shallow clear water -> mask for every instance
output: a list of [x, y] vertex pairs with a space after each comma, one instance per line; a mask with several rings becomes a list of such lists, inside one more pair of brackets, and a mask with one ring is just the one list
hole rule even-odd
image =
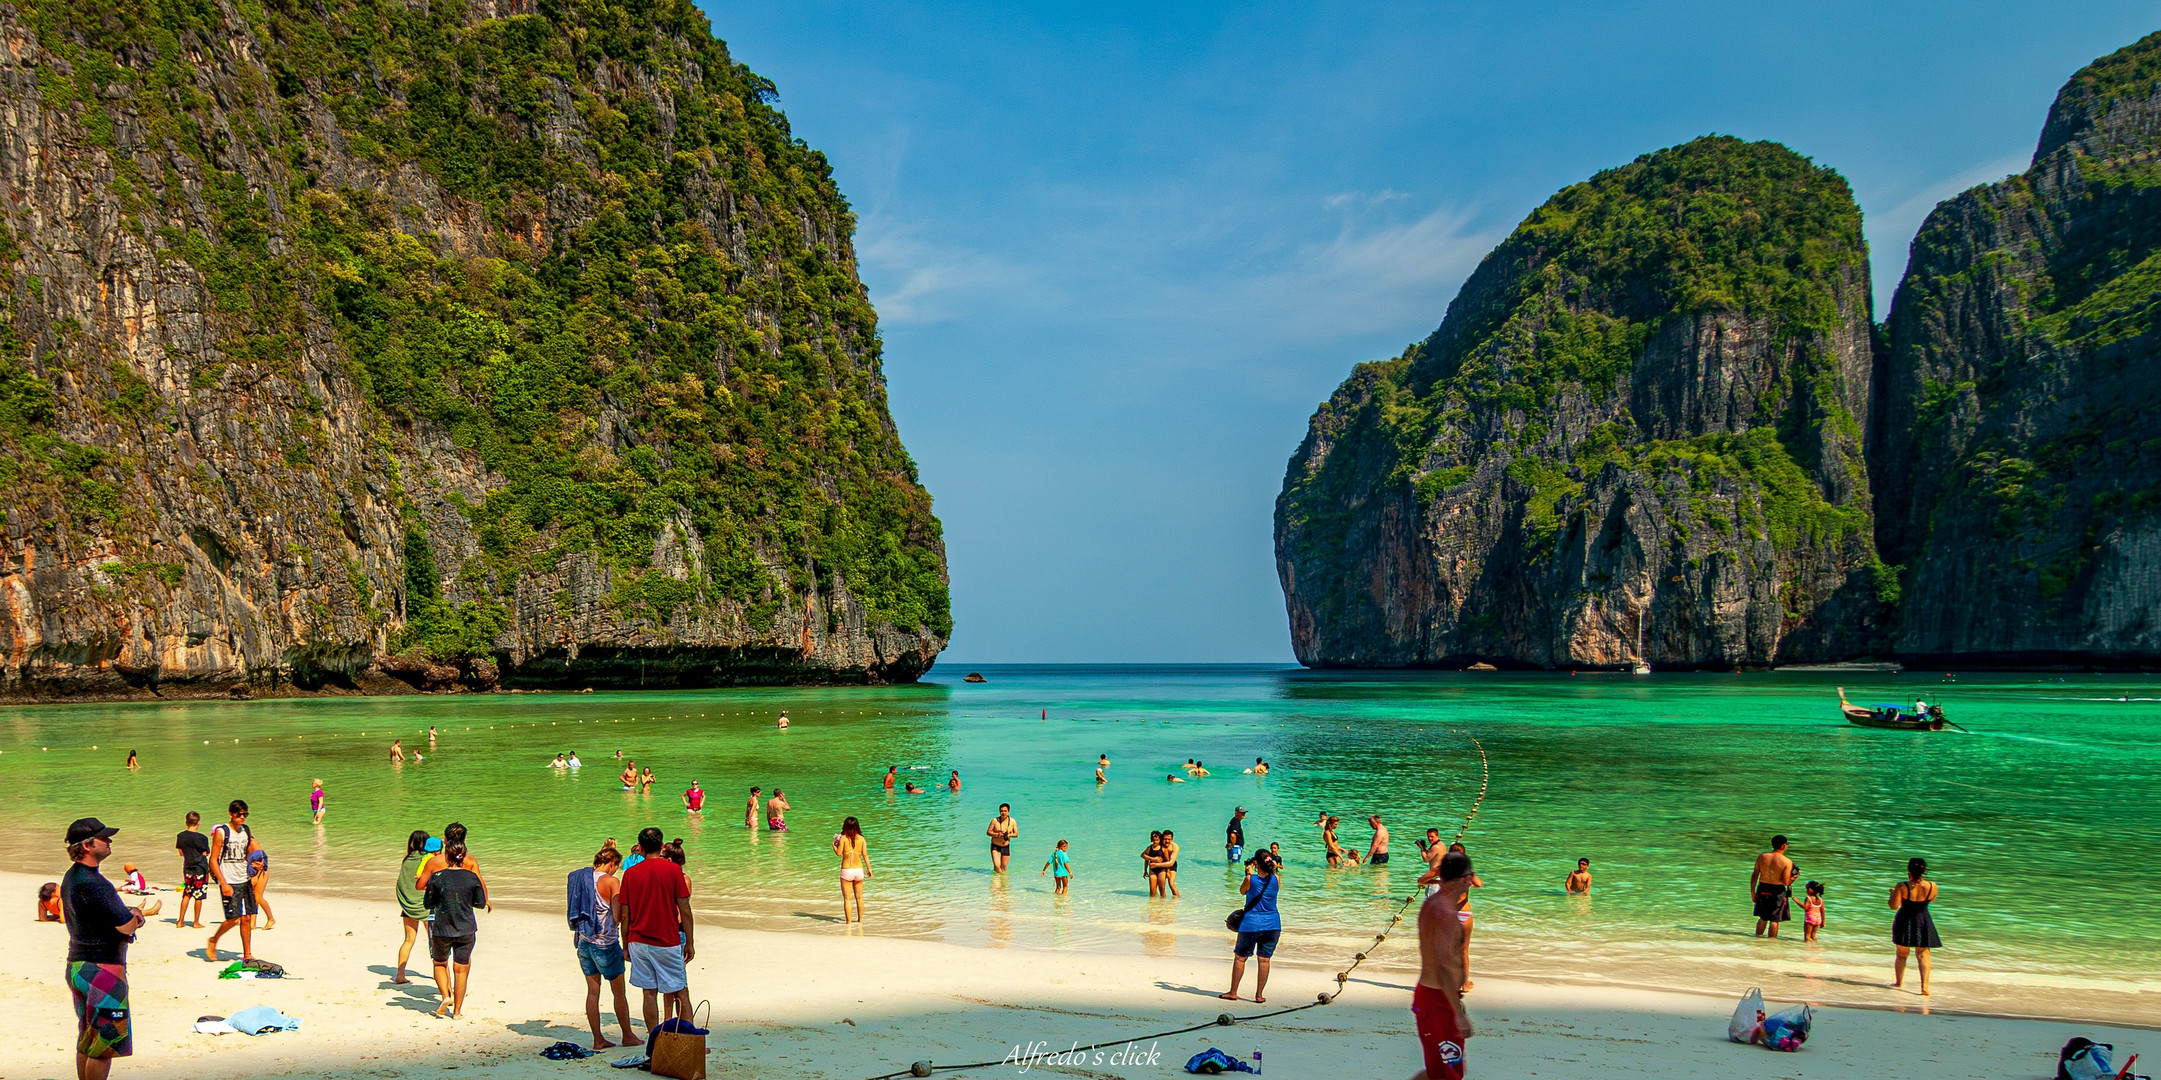
[[[1926, 856], [1943, 891], [1935, 913], [1950, 955], [2052, 986], [2155, 991], [2161, 876], [2150, 857], [2161, 760], [2161, 680], [2136, 676], [1943, 676], [1849, 671], [1671, 675], [1347, 674], [1264, 667], [984, 667], [988, 685], [962, 685], [964, 669], [941, 666], [928, 685], [898, 687], [0, 708], [0, 861], [58, 877], [64, 824], [86, 814], [122, 827], [117, 852], [165, 882], [178, 876], [170, 839], [190, 808], [219, 823], [226, 800], [245, 797], [274, 864], [273, 890], [320, 887], [386, 899], [407, 831], [462, 820], [499, 900], [557, 906], [563, 877], [612, 835], [627, 843], [647, 823], [686, 839], [703, 916], [805, 927], [837, 913], [830, 837], [845, 814], [862, 819], [876, 872], [868, 891], [873, 929], [970, 943], [1216, 952], [1237, 880], [1222, 858], [1222, 828], [1235, 804], [1247, 806], [1249, 848], [1280, 840], [1289, 859], [1282, 907], [1304, 956], [1337, 956], [1384, 923], [1420, 868], [1412, 842], [1429, 823], [1454, 836], [1479, 787], [1475, 734], [1491, 757], [1491, 791], [1466, 838], [1481, 873], [1479, 939], [1523, 968], [1564, 975], [1593, 964], [1672, 984], [1686, 967], [1753, 949], [1746, 891], [1751, 859], [1773, 831], [1789, 834], [1803, 878], [1827, 882], [1831, 928], [1810, 961], [1830, 972], [1880, 960], [1891, 916], [1882, 899], [1911, 854]], [[1860, 702], [1936, 700], [1973, 734], [1873, 732], [1839, 722], [1833, 686]], [[1381, 812], [1396, 834], [1389, 869], [1326, 870], [1313, 820], [1322, 809], [1342, 815], [1345, 846], [1365, 846], [1364, 814]], [[1180, 902], [1150, 901], [1137, 868], [1149, 829], [1166, 827], [1184, 844]], [[744, 830], [742, 801], [750, 784], [787, 790], [791, 833]], [[1008, 880], [990, 874], [984, 825], [1008, 801], [1022, 826]], [[1057, 899], [1038, 872], [1059, 837], [1071, 842], [1073, 894]], [[617, 748], [660, 775], [650, 796], [620, 789]], [[1579, 854], [1594, 859], [1594, 899], [1567, 898], [1559, 885]], [[431, 723], [442, 735], [424, 764], [386, 763], [391, 735], [424, 752]], [[306, 811], [310, 777], [324, 778], [331, 813], [317, 828]], [[886, 795], [879, 782], [889, 763], [932, 793]], [[702, 822], [682, 809], [679, 792], [694, 778], [710, 792]], [[1163, 778], [1193, 756], [1216, 775], [1180, 785]], [[544, 767], [556, 752], [575, 748], [587, 767], [568, 775]], [[1276, 769], [1263, 780], [1239, 772], [1259, 755]], [[1097, 753], [1111, 755], [1110, 783], [1092, 782]], [[939, 786], [953, 767], [965, 781], [957, 796]], [[139, 773], [120, 767], [129, 748], [143, 755]]]

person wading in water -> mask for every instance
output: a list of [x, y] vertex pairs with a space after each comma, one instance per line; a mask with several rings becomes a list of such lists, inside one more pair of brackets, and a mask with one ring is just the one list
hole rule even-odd
[[1756, 921], [1756, 936], [1778, 937], [1778, 924], [1790, 919], [1791, 886], [1798, 873], [1786, 852], [1789, 840], [1782, 834], [1771, 838], [1771, 850], [1757, 856], [1750, 880], [1750, 891]]

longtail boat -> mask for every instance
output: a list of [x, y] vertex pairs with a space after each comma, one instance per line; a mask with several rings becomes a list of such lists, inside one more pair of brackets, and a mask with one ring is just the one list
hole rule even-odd
[[1911, 710], [1899, 705], [1880, 704], [1867, 707], [1855, 706], [1848, 701], [1841, 686], [1838, 690], [1841, 713], [1849, 723], [1866, 727], [1914, 731], [1941, 731], [1949, 724], [1940, 705], [1917, 705]]

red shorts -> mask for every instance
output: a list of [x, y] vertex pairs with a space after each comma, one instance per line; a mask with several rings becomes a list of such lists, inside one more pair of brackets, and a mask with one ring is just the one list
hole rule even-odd
[[1415, 987], [1412, 1005], [1420, 1045], [1423, 1050], [1428, 1080], [1461, 1080], [1465, 1075], [1465, 1037], [1461, 1034], [1456, 1019], [1456, 1010], [1442, 990], [1421, 984]]

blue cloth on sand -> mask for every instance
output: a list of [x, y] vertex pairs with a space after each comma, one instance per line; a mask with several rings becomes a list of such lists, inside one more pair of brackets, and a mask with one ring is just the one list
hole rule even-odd
[[226, 1022], [243, 1034], [256, 1035], [267, 1031], [294, 1031], [299, 1029], [302, 1023], [300, 1019], [288, 1016], [269, 1006], [259, 1005], [243, 1009], [227, 1018]]
[[1216, 1048], [1210, 1048], [1194, 1056], [1186, 1063], [1186, 1072], [1200, 1074], [1219, 1074], [1227, 1072], [1257, 1072], [1254, 1068]]

